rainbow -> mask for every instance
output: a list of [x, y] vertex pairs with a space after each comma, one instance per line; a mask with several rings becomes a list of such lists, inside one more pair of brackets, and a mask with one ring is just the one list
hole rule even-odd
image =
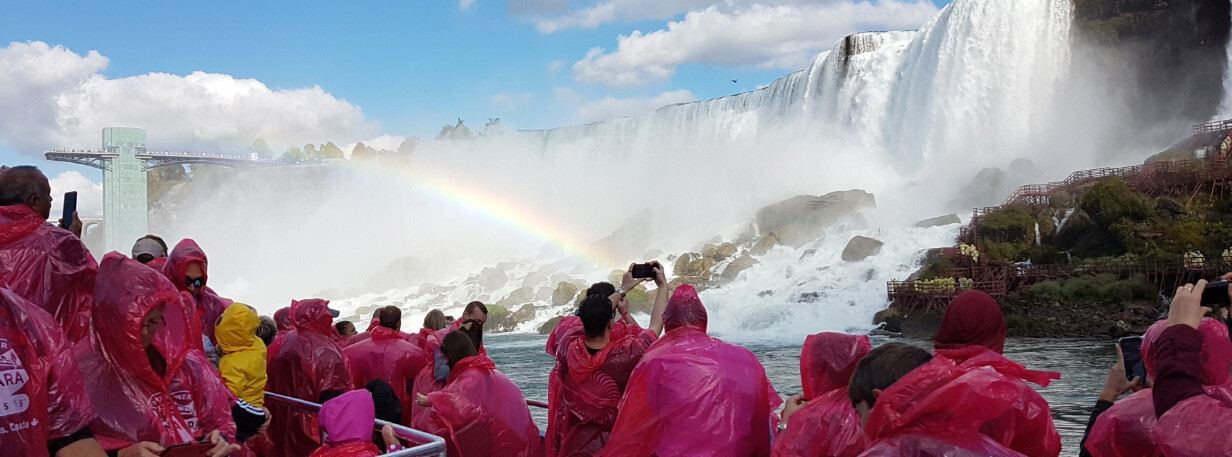
[[481, 215], [494, 222], [547, 242], [560, 242], [566, 253], [579, 256], [597, 266], [608, 268], [620, 268], [625, 259], [620, 259], [605, 250], [594, 248], [590, 242], [584, 241], [563, 226], [507, 198], [466, 185], [464, 180], [457, 179], [446, 170], [438, 167], [426, 167], [418, 163], [403, 169], [385, 166], [378, 162], [347, 161], [348, 167], [412, 190], [450, 206], [461, 208]]

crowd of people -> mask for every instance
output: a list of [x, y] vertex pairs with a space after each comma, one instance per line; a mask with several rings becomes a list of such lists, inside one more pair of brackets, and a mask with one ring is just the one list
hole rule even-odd
[[[322, 299], [297, 300], [267, 318], [248, 305], [224, 298], [210, 287], [205, 250], [188, 238], [170, 248], [156, 235], [137, 239], [130, 256], [111, 251], [98, 262], [80, 241], [81, 223], [49, 224], [51, 198], [48, 180], [38, 169], [22, 166], [0, 171], [0, 455], [156, 457], [185, 444], [204, 456], [368, 457], [418, 444], [396, 434], [391, 424], [375, 430], [376, 418], [444, 437], [448, 456], [547, 457], [752, 456], [1059, 456], [1062, 447], [1048, 403], [1035, 389], [1059, 378], [1057, 373], [1032, 370], [1002, 355], [1007, 329], [998, 303], [984, 292], [967, 291], [949, 303], [931, 350], [897, 341], [873, 347], [867, 336], [822, 332], [805, 338], [800, 355], [801, 393], [782, 400], [755, 354], [707, 333], [708, 311], [693, 287], [684, 284], [670, 291], [662, 264], [651, 262], [652, 278], [634, 278], [632, 264], [617, 285], [600, 281], [586, 290], [573, 315], [561, 319], [544, 346], [556, 362], [549, 375], [546, 429], [540, 433], [520, 389], [489, 359], [482, 336], [489, 309], [479, 301], [466, 304], [458, 320], [432, 309], [416, 332], [404, 332], [402, 311], [394, 306], [379, 307], [362, 333]], [[1168, 317], [1148, 329], [1141, 346], [1146, 379], [1127, 379], [1123, 359], [1111, 368], [1092, 414], [1080, 453], [1095, 456], [1232, 456], [1232, 437], [1216, 431], [1232, 418], [1232, 344], [1226, 324], [1204, 316], [1203, 281], [1177, 289]], [[627, 293], [649, 281], [657, 287], [647, 328], [630, 315]], [[319, 413], [267, 401], [266, 391], [320, 404]]]

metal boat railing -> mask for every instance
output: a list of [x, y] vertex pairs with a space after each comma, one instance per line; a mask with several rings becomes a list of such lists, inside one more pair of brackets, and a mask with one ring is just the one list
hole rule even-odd
[[[446, 446], [443, 438], [397, 424], [392, 424], [394, 430], [398, 437], [412, 443], [426, 443], [409, 447], [405, 449], [380, 455], [380, 457], [412, 457], [435, 456], [445, 457], [446, 453]], [[267, 403], [272, 403], [291, 408], [315, 413], [319, 412], [321, 405], [316, 403], [282, 395], [266, 392], [265, 395]], [[379, 430], [390, 422], [377, 419], [374, 422], [374, 431]]]

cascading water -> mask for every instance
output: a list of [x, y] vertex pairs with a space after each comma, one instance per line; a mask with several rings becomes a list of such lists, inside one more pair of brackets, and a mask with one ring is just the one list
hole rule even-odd
[[[958, 227], [908, 228], [912, 221], [966, 209], [948, 204], [977, 170], [1025, 156], [1052, 179], [1091, 163], [1079, 151], [1061, 150], [1067, 161], [1053, 161], [1039, 144], [1050, 137], [1060, 86], [1070, 76], [1070, 0], [956, 0], [917, 31], [859, 33], [841, 41], [804, 68], [755, 91], [704, 101], [663, 107], [650, 114], [599, 123], [452, 141], [429, 141], [416, 150], [408, 170], [365, 168], [294, 186], [296, 196], [315, 203], [309, 209], [277, 200], [280, 183], [229, 187], [194, 201], [200, 215], [183, 212], [181, 234], [195, 236], [211, 254], [215, 288], [242, 299], [251, 294], [267, 313], [289, 294], [302, 297], [328, 288], [351, 289], [393, 259], [414, 256], [436, 269], [436, 279], [408, 273], [399, 287], [381, 293], [335, 292], [335, 306], [365, 318], [376, 305], [397, 304], [405, 309], [409, 327], [431, 307], [457, 314], [462, 303], [477, 299], [516, 310], [533, 303], [532, 318], [513, 327], [527, 332], [571, 309], [576, 287], [604, 279], [630, 261], [674, 259], [719, 235], [735, 241], [761, 207], [797, 195], [859, 188], [876, 194], [877, 210], [863, 212], [863, 222], [831, 227], [822, 238], [797, 248], [782, 246], [754, 255], [740, 274], [701, 293], [712, 313], [711, 329], [742, 339], [769, 337], [798, 340], [804, 333], [868, 329], [872, 314], [886, 304], [885, 280], [907, 278], [926, 248], [950, 245]], [[854, 234], [885, 241], [880, 252], [862, 261], [840, 262], [839, 254]], [[588, 244], [626, 226], [619, 252], [604, 256], [586, 255]], [[293, 231], [279, 226], [235, 234], [235, 223], [247, 220], [293, 221]], [[321, 250], [319, 241], [342, 234], [350, 241], [345, 249]], [[745, 243], [737, 254], [712, 266], [711, 274], [720, 275], [751, 246]], [[558, 238], [568, 250], [540, 249], [546, 241]], [[289, 274], [267, 277], [288, 263], [297, 265]], [[232, 215], [226, 222], [210, 218], [216, 214]]]
[[[786, 76], [759, 90], [716, 99], [664, 107], [650, 114], [594, 124], [521, 132], [471, 141], [427, 143], [415, 160], [430, 167], [455, 168], [476, 161], [498, 161], [497, 169], [533, 157], [535, 166], [556, 170], [557, 175], [593, 171], [597, 181], [581, 194], [589, 201], [617, 202], [618, 212], [638, 210], [635, 202], [663, 199], [662, 191], [638, 182], [697, 183], [669, 186], [668, 204], [655, 207], [655, 230], [645, 234], [648, 247], [681, 253], [733, 225], [748, 221], [756, 207], [800, 193], [819, 194], [844, 188], [863, 188], [877, 195], [880, 209], [864, 215], [880, 228], [834, 227], [823, 238], [796, 249], [780, 246], [763, 255], [732, 282], [701, 292], [711, 312], [711, 330], [739, 340], [798, 337], [817, 331], [868, 330], [872, 314], [885, 306], [885, 281], [910, 275], [925, 248], [951, 244], [958, 227], [894, 228], [941, 211], [958, 185], [953, 178], [983, 166], [1005, 164], [1016, 157], [1032, 157], [1033, 142], [1041, 135], [1058, 83], [1068, 72], [1071, 6], [1069, 0], [959, 0], [948, 6], [918, 31], [858, 33], [841, 41], [805, 69]], [[606, 278], [615, 265], [587, 266], [582, 263], [535, 258], [506, 266], [507, 282], [495, 288], [482, 287], [475, 275], [435, 291], [414, 288], [348, 299], [347, 307], [362, 315], [379, 304], [398, 303], [410, 310], [407, 321], [414, 323], [432, 306], [454, 311], [469, 299], [535, 304], [534, 318], [516, 329], [531, 332], [547, 319], [566, 313], [573, 303], [552, 304], [551, 293], [563, 279], [581, 285]], [[854, 234], [886, 241], [880, 253], [859, 262], [842, 262], [838, 256]], [[657, 163], [632, 178], [621, 163]], [[550, 193], [574, 188], [550, 188], [530, 199], [551, 199]], [[601, 176], [616, 166], [621, 179], [604, 180]], [[608, 228], [625, 221], [609, 217]], [[641, 252], [623, 253], [635, 261]]]

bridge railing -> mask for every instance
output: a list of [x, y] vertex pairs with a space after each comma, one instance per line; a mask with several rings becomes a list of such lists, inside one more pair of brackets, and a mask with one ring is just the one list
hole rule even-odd
[[[382, 454], [381, 457], [401, 457], [446, 456], [446, 448], [444, 438], [396, 424], [392, 424], [394, 430], [398, 437], [411, 443], [423, 443], [398, 451]], [[311, 402], [266, 391], [265, 396], [267, 402], [294, 409], [314, 413], [318, 413], [322, 405]], [[373, 430], [375, 431], [390, 423], [376, 418]]]
[[1232, 129], [1232, 119], [1227, 120], [1222, 120], [1199, 124], [1193, 126], [1193, 134], [1197, 134], [1222, 131]]

